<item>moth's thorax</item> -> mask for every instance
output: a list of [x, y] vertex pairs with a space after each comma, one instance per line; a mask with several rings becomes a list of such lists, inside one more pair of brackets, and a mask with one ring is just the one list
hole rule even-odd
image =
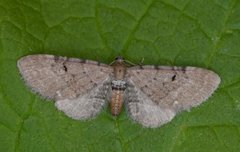
[[123, 100], [124, 91], [126, 88], [126, 82], [124, 80], [126, 73], [126, 67], [123, 58], [120, 57], [119, 56], [113, 64], [114, 80], [112, 82], [112, 87], [111, 104], [111, 111], [112, 115], [116, 116], [119, 115], [122, 110]]
[[120, 80], [124, 79], [126, 74], [126, 64], [125, 66], [124, 61], [120, 60], [116, 60], [114, 64], [113, 65], [114, 75], [115, 79]]

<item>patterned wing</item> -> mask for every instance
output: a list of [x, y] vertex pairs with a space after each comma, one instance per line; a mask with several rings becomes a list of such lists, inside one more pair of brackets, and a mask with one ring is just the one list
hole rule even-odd
[[183, 67], [174, 67], [162, 66], [158, 67], [146, 66], [140, 67], [135, 67], [128, 69], [127, 77], [129, 86], [126, 92], [126, 101], [130, 115], [133, 119], [137, 121], [147, 127], [157, 127], [168, 122], [179, 112], [183, 110], [188, 110], [192, 107], [197, 106], [207, 99], [215, 90], [218, 86], [220, 82], [219, 76], [215, 73], [206, 69], [191, 67], [181, 68]]
[[29, 87], [34, 91], [47, 98], [52, 99], [56, 101], [55, 105], [61, 110], [65, 112], [69, 116], [76, 119], [83, 119], [91, 117], [95, 115], [99, 112], [106, 101], [108, 91], [110, 90], [110, 82], [112, 70], [110, 66], [92, 61], [76, 59], [74, 58], [59, 57], [51, 55], [30, 55], [20, 59], [18, 62], [18, 67], [23, 78]]

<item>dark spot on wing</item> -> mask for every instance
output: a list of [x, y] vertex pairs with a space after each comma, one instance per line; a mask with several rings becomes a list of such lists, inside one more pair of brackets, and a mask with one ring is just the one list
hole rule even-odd
[[153, 80], [157, 80], [156, 76], [155, 78], [154, 76]]
[[68, 70], [66, 66], [67, 65], [63, 65], [64, 71], [67, 72]]
[[173, 75], [172, 77], [172, 81], [174, 81], [176, 79], [176, 75]]

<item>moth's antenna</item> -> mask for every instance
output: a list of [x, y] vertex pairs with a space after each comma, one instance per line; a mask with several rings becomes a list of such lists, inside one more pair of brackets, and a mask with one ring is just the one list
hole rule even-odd
[[109, 65], [111, 66], [115, 61], [116, 60], [112, 61]]
[[139, 64], [136, 64], [130, 61], [126, 60], [123, 61], [131, 66], [135, 66]]
[[140, 65], [143, 65], [144, 59], [143, 57], [140, 63]]
[[123, 61], [131, 66], [138, 66], [136, 65], [141, 66], [142, 66], [144, 61], [144, 59], [143, 57], [139, 64], [136, 64], [130, 61], [126, 60]]

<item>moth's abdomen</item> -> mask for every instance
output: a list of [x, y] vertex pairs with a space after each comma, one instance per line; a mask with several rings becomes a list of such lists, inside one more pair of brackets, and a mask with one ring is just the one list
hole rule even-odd
[[123, 97], [124, 91], [122, 90], [117, 90], [113, 89], [112, 91], [111, 104], [111, 111], [112, 115], [116, 116], [119, 115], [122, 110], [123, 101]]
[[126, 82], [123, 80], [113, 80], [112, 83], [112, 88], [111, 105], [111, 111], [112, 115], [116, 116], [119, 115], [122, 110], [123, 100], [124, 91], [126, 88]]

